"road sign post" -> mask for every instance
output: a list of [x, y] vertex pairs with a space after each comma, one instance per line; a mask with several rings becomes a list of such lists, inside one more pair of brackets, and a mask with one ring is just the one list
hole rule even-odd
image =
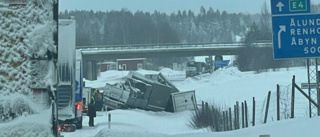
[[[318, 68], [317, 59], [320, 55], [320, 14], [310, 14], [310, 0], [271, 0], [272, 23], [273, 31], [273, 43], [274, 59], [297, 58], [307, 58], [308, 68], [308, 83], [302, 83], [302, 88], [309, 89], [309, 97], [316, 96], [317, 106], [319, 106], [320, 104], [319, 77], [318, 74], [312, 72], [318, 72]], [[315, 65], [315, 69], [310, 69], [311, 65], [309, 64], [310, 58], [313, 58]], [[312, 107], [310, 102], [309, 104], [310, 118], [312, 113]], [[318, 116], [320, 116], [320, 108], [317, 107]], [[311, 81], [314, 77], [314, 81]]]

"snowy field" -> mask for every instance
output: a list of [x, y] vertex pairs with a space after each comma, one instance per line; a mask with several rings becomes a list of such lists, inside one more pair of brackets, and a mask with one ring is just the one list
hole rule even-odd
[[[270, 134], [271, 137], [319, 137], [320, 131], [317, 126], [320, 121], [320, 117], [308, 118], [305, 113], [308, 105], [306, 101], [300, 101], [301, 106], [307, 106], [295, 109], [298, 115], [296, 119], [283, 120], [279, 121], [274, 120], [276, 116], [273, 112], [274, 110], [272, 103], [270, 103], [270, 112], [267, 124], [261, 124], [262, 120], [258, 117], [259, 113], [257, 115], [256, 121], [256, 126], [243, 129], [225, 132], [212, 132], [208, 129], [193, 129], [189, 127], [190, 118], [192, 111], [187, 111], [178, 113], [158, 112], [154, 112], [134, 109], [132, 110], [115, 110], [107, 112], [98, 112], [98, 115], [95, 119], [95, 127], [88, 127], [88, 117], [84, 116], [83, 129], [68, 133], [61, 133], [66, 137], [129, 137], [217, 137], [258, 137], [263, 134]], [[174, 81], [174, 83], [181, 91], [196, 90], [197, 102], [204, 101], [211, 103], [217, 103], [225, 105], [226, 107], [233, 106], [236, 101], [242, 101], [247, 100], [249, 108], [252, 97], [256, 97], [258, 109], [260, 105], [258, 103], [263, 103], [267, 95], [268, 91], [275, 92], [277, 83], [282, 87], [286, 87], [290, 86], [293, 75], [295, 75], [297, 84], [307, 81], [307, 71], [304, 67], [300, 68], [281, 69], [274, 72], [273, 71], [256, 74], [253, 72], [241, 72], [235, 68], [222, 69], [217, 71], [210, 75], [205, 75], [195, 78], [189, 78], [179, 81]], [[86, 86], [99, 87], [104, 86], [105, 82], [113, 83], [122, 81], [128, 72], [124, 71], [108, 71], [100, 74], [98, 80], [94, 81], [86, 81]], [[158, 73], [160, 72], [142, 70], [138, 72], [145, 74], [148, 73]], [[108, 121], [108, 114], [111, 114], [111, 123], [109, 128]], [[171, 72], [167, 69], [162, 73], [180, 73], [178, 72]], [[297, 94], [297, 100], [306, 100]], [[275, 103], [272, 99], [271, 102]]]
[[[318, 137], [320, 133], [319, 127], [320, 117], [311, 118], [307, 118], [307, 110], [308, 102], [296, 91], [296, 119], [283, 119], [276, 122], [274, 93], [276, 89], [276, 85], [280, 84], [283, 89], [290, 87], [291, 82], [293, 75], [295, 75], [297, 84], [303, 83], [307, 81], [307, 71], [305, 67], [300, 68], [281, 69], [278, 71], [272, 71], [256, 74], [253, 72], [241, 72], [235, 68], [229, 68], [216, 71], [212, 75], [207, 74], [194, 78], [189, 78], [182, 80], [173, 82], [181, 91], [196, 90], [197, 102], [205, 101], [211, 103], [217, 103], [227, 107], [234, 105], [236, 101], [242, 101], [247, 100], [249, 109], [249, 117], [252, 117], [250, 110], [252, 97], [255, 97], [257, 102], [256, 126], [243, 129], [225, 132], [213, 132], [208, 129], [194, 129], [190, 127], [190, 117], [193, 111], [186, 111], [177, 113], [145, 111], [136, 109], [128, 110], [115, 110], [107, 112], [97, 112], [97, 116], [95, 119], [95, 127], [88, 127], [88, 117], [84, 115], [83, 124], [83, 128], [72, 132], [63, 132], [64, 137], [258, 137], [263, 134], [270, 134], [271, 137]], [[50, 137], [51, 132], [48, 127], [50, 111], [44, 111], [39, 114], [22, 116], [10, 122], [0, 124], [0, 137]], [[110, 72], [101, 73], [97, 81], [86, 81], [86, 86], [96, 87], [100, 87], [104, 86], [106, 82], [112, 83], [121, 82], [128, 72], [124, 71], [108, 71]], [[268, 91], [272, 91], [268, 120], [267, 124], [262, 124], [264, 104]], [[183, 72], [173, 71], [169, 69], [163, 69], [161, 73], [180, 74]], [[139, 72], [144, 74], [155, 73], [160, 73], [155, 71], [140, 70]], [[109, 128], [108, 121], [108, 115], [111, 114], [111, 122]]]

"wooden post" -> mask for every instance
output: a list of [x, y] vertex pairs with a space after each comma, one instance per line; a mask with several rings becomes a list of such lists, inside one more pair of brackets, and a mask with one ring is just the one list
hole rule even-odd
[[205, 109], [205, 105], [203, 100], [202, 103], [202, 111], [201, 109], [202, 112], [201, 114], [204, 118]]
[[111, 113], [109, 113], [108, 116], [108, 127], [110, 130], [111, 126]]
[[245, 100], [245, 127], [248, 127], [248, 115], [247, 102]]
[[252, 121], [252, 126], [255, 126], [255, 97], [253, 97], [253, 111], [252, 118], [253, 116]]
[[206, 119], [205, 116], [205, 104], [203, 100], [202, 102], [200, 115], [201, 121], [202, 122], [204, 123]]
[[237, 129], [240, 129], [240, 125], [239, 112], [239, 103], [237, 100], [236, 104], [236, 108], [237, 116], [236, 114], [237, 120], [236, 124], [237, 123], [236, 127], [237, 125]]
[[237, 113], [236, 108], [237, 110], [236, 105], [234, 105], [234, 118], [235, 116], [234, 121], [234, 129], [237, 129]]
[[[209, 120], [208, 121], [209, 117], [209, 106], [207, 102], [205, 102], [205, 111], [204, 116], [205, 114], [205, 119], [206, 125], [210, 125], [211, 124]], [[214, 111], [213, 113], [215, 113]], [[215, 115], [215, 117], [216, 117], [216, 116]]]
[[226, 131], [227, 127], [226, 129], [226, 122], [225, 121], [226, 119], [225, 114], [226, 116], [225, 111], [223, 111], [223, 131]]
[[229, 106], [229, 118], [230, 126], [230, 130], [232, 130], [232, 115], [231, 112], [232, 114], [231, 109]]
[[267, 119], [269, 106], [270, 101], [271, 91], [268, 92], [267, 102], [265, 115], [264, 122], [265, 124], [267, 121]]
[[226, 130], [227, 131], [229, 131], [229, 124], [228, 111], [225, 111], [226, 116], [225, 116]]
[[277, 119], [279, 122], [280, 118], [280, 87], [277, 83]]
[[295, 82], [295, 76], [294, 74], [292, 81], [292, 89], [291, 102], [291, 118], [294, 118], [294, 105], [295, 91], [295, 86], [294, 88]]
[[242, 128], [246, 127], [245, 126], [244, 117], [244, 104], [245, 103], [241, 102], [241, 108], [242, 112], [241, 110], [242, 114]]

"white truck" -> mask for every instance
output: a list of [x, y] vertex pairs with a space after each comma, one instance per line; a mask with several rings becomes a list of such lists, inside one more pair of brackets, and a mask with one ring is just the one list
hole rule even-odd
[[70, 127], [71, 124], [77, 128], [82, 128], [82, 97], [83, 79], [82, 58], [81, 51], [76, 51], [76, 21], [72, 18], [68, 19], [59, 19], [59, 43], [58, 53], [59, 53], [57, 65], [58, 78], [57, 93], [57, 97], [58, 117], [59, 123], [63, 132], [64, 127]]

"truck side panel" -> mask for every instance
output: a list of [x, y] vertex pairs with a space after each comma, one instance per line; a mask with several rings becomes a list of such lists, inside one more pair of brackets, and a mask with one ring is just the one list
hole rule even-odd
[[61, 120], [74, 119], [76, 114], [75, 111], [75, 96], [74, 92], [75, 88], [75, 56], [76, 58], [75, 51], [75, 20], [71, 20], [67, 19], [65, 20], [59, 19], [59, 32], [58, 30], [59, 35], [59, 39], [58, 44], [59, 42], [58, 55], [59, 53], [57, 65], [58, 67], [58, 85], [57, 94], [58, 102], [57, 100], [58, 110], [59, 111], [58, 116], [59, 120]]
[[83, 84], [82, 79], [82, 59], [76, 57], [81, 57], [81, 54], [77, 56], [76, 51], [76, 24], [74, 19], [59, 19], [59, 36], [58, 60], [57, 64], [58, 68], [58, 83], [57, 96], [58, 114], [59, 124], [63, 125], [64, 124], [75, 124], [77, 128], [82, 128], [82, 88]]

